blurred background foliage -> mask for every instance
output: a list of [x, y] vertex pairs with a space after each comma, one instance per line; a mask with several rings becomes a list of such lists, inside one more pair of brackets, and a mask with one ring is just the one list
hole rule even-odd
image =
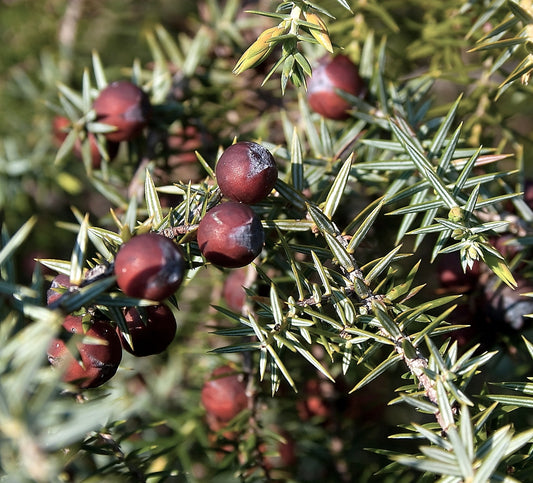
[[[9, 229], [20, 227], [20, 221], [35, 213], [39, 214], [38, 222], [41, 227], [51, 226], [58, 220], [68, 218], [71, 204], [100, 213], [107, 211], [101, 199], [89, 196], [84, 186], [85, 175], [82, 163], [72, 160], [62, 165], [54, 165], [56, 147], [53, 141], [52, 124], [55, 113], [49, 104], [57, 105], [57, 83], [61, 82], [76, 89], [81, 85], [81, 72], [90, 64], [91, 52], [97, 49], [105, 64], [117, 69], [110, 77], [124, 78], [126, 74], [120, 70], [132, 63], [135, 57], [145, 64], [151, 57], [146, 45], [145, 32], [158, 23], [163, 23], [175, 32], [183, 29], [195, 5], [188, 2], [159, 1], [155, 2], [119, 1], [49, 1], [39, 2], [6, 0], [0, 3], [0, 36], [3, 46], [0, 55], [0, 103], [5, 114], [0, 118], [0, 193], [0, 206], [9, 205], [9, 209], [1, 211]], [[73, 239], [67, 231], [60, 237], [52, 238], [42, 230], [36, 230], [32, 236], [36, 238], [29, 253], [21, 253], [22, 260], [31, 259], [32, 255], [58, 257], [71, 247]], [[30, 275], [32, 266], [29, 262]]]
[[[22, 446], [0, 455], [5, 472], [18, 470], [20, 454], [27, 454], [25, 479], [39, 481], [39, 463], [46, 463], [47, 475], [59, 475], [65, 481], [143, 481], [141, 475], [152, 474], [153, 481], [237, 481], [235, 466], [241, 468], [241, 479], [261, 481], [265, 474], [257, 470], [257, 447], [275, 453], [279, 448], [277, 434], [286, 435], [299, 457], [282, 462], [291, 468], [274, 473], [283, 481], [369, 481], [377, 470], [383, 470], [373, 481], [420, 481], [419, 474], [389, 461], [385, 451], [416, 452], [417, 440], [388, 437], [407, 421], [427, 422], [432, 419], [404, 405], [385, 406], [396, 394], [395, 389], [404, 371], [397, 367], [358, 393], [348, 394], [363, 368], [352, 366], [344, 377], [339, 363], [331, 369], [339, 380], [334, 384], [314, 372], [301, 358], [287, 353], [285, 363], [304, 381], [297, 396], [284, 386], [276, 398], [269, 398], [269, 382], [260, 387], [257, 406], [262, 427], [249, 429], [235, 421], [236, 432], [246, 432], [246, 438], [230, 438], [223, 432], [214, 436], [206, 427], [198, 400], [203, 379], [224, 356], [206, 355], [209, 350], [227, 344], [227, 339], [211, 332], [228, 321], [209, 304], [220, 304], [226, 272], [210, 269], [199, 274], [180, 294], [180, 336], [167, 354], [139, 361], [127, 355], [120, 371], [110, 384], [96, 391], [77, 414], [61, 395], [52, 391], [35, 399], [15, 416], [29, 422], [28, 433], [16, 427], [9, 435]], [[71, 206], [91, 213], [91, 221], [109, 227], [109, 209], [114, 203], [96, 190], [82, 162], [72, 155], [56, 164], [52, 123], [58, 103], [57, 81], [81, 91], [83, 70], [91, 67], [91, 53], [97, 50], [109, 80], [130, 77], [137, 58], [148, 80], [155, 61], [147, 37], [160, 25], [187, 47], [195, 36], [206, 38], [205, 48], [193, 61], [188, 83], [174, 85], [181, 109], [168, 120], [177, 128], [205, 129], [205, 137], [191, 145], [212, 163], [219, 146], [227, 146], [235, 136], [268, 140], [273, 146], [287, 142], [279, 115], [280, 107], [297, 124], [298, 90], [290, 88], [282, 99], [279, 94], [279, 75], [261, 87], [262, 79], [276, 58], [235, 78], [230, 72], [240, 56], [262, 30], [275, 24], [272, 19], [245, 13], [246, 8], [269, 11], [276, 2], [91, 0], [2, 0], [0, 4], [0, 212], [5, 236], [16, 231], [30, 216], [37, 215], [37, 225], [16, 255], [16, 268], [22, 281], [31, 283], [34, 257], [68, 259], [77, 233]], [[420, 103], [428, 102], [425, 120], [446, 114], [460, 93], [464, 93], [456, 118], [463, 123], [465, 147], [491, 146], [496, 154], [511, 153], [521, 171], [513, 181], [519, 191], [533, 168], [527, 154], [533, 146], [532, 123], [529, 101], [533, 87], [516, 82], [495, 101], [500, 84], [526, 53], [523, 47], [494, 73], [490, 72], [500, 52], [471, 51], [479, 40], [508, 14], [502, 2], [483, 0], [383, 0], [349, 1], [353, 15], [334, 0], [319, 2], [336, 17], [330, 28], [331, 41], [357, 61], [365, 58], [364, 47], [386, 45], [383, 78], [391, 92], [417, 78], [431, 86]], [[486, 335], [486, 349], [503, 348], [490, 364], [491, 382], [507, 380], [510, 373], [520, 378], [530, 372], [532, 360], [516, 349], [518, 334], [506, 328], [500, 333]], [[123, 194], [134, 169], [124, 149], [111, 169], [111, 184]], [[39, 372], [30, 393], [40, 395], [39, 387], [51, 387], [49, 371]], [[531, 427], [531, 415], [519, 409], [515, 422], [517, 431]], [[191, 176], [186, 165], [185, 172], [160, 173], [159, 184], [176, 182], [176, 176]], [[306, 44], [301, 47], [312, 62], [324, 55], [324, 50]], [[16, 409], [27, 393], [21, 389], [2, 409]], [[8, 369], [21, 369], [33, 359], [33, 353], [23, 354]], [[36, 291], [30, 298], [36, 304], [47, 282], [34, 276]], [[49, 337], [48, 324], [37, 325], [31, 337]], [[363, 197], [340, 209], [348, 220]], [[373, 229], [388, 234], [395, 228], [381, 220]], [[13, 340], [3, 348], [6, 359], [21, 341]], [[389, 239], [378, 235], [375, 246], [361, 248], [371, 252]], [[361, 66], [368, 79], [377, 68], [375, 64]], [[337, 142], [344, 133], [335, 123], [330, 127]], [[473, 390], [484, 392], [484, 380], [476, 380]], [[324, 349], [318, 345], [314, 356], [327, 359]], [[430, 290], [435, 289], [431, 271], [427, 276]], [[226, 17], [219, 14], [223, 5], [230, 5]], [[495, 424], [503, 425], [508, 417], [502, 414]], [[10, 330], [4, 328], [2, 341], [7, 341]], [[98, 413], [97, 424], [86, 423]], [[178, 143], [188, 138], [178, 131]], [[3, 390], [13, 381], [7, 376]]]

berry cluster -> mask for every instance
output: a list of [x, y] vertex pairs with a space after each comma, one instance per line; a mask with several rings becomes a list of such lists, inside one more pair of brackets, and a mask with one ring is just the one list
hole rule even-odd
[[216, 176], [220, 192], [228, 199], [208, 211], [199, 224], [197, 234], [198, 245], [205, 259], [218, 266], [229, 268], [243, 267], [253, 261], [261, 252], [264, 242], [264, 233], [260, 219], [249, 205], [263, 200], [273, 189], [277, 179], [278, 173], [274, 158], [270, 152], [262, 146], [253, 142], [238, 142], [227, 148], [219, 159], [216, 168]]
[[[182, 283], [186, 269], [185, 253], [178, 244], [161, 234], [151, 232], [136, 235], [120, 246], [115, 257], [113, 270], [118, 288], [128, 297], [151, 300], [160, 304], [144, 307], [124, 307], [123, 314], [127, 331], [113, 326], [94, 308], [79, 315], [68, 315], [63, 322], [64, 332], [53, 340], [48, 352], [49, 362], [63, 370], [63, 380], [84, 389], [100, 386], [115, 374], [121, 361], [122, 349], [138, 357], [162, 353], [175, 337], [177, 326], [172, 310], [162, 302], [173, 295]], [[220, 191], [228, 199], [209, 210], [200, 222], [197, 232], [197, 243], [206, 260], [222, 267], [241, 267], [251, 262], [262, 250], [264, 234], [260, 219], [248, 204], [260, 201], [270, 193], [277, 179], [277, 168], [271, 153], [257, 143], [240, 142], [226, 149], [215, 169]], [[95, 103], [95, 108], [104, 121], [114, 124], [118, 128], [106, 136], [113, 142], [129, 139], [142, 129], [141, 116], [144, 97], [131, 86], [115, 83], [105, 88]], [[66, 275], [60, 274], [53, 281], [48, 294], [48, 305], [56, 303], [64, 292], [77, 289]], [[135, 97], [136, 108], [125, 109], [124, 97], [115, 92], [122, 92]], [[105, 104], [101, 99], [113, 99], [112, 104]], [[118, 115], [118, 111], [125, 111], [123, 116]]]
[[[120, 363], [123, 349], [137, 357], [143, 357], [163, 352], [173, 340], [177, 329], [176, 321], [171, 309], [162, 303], [144, 308], [128, 307], [123, 309], [124, 318], [127, 328], [127, 334], [114, 327], [109, 322], [89, 313], [75, 316], [68, 314], [63, 323], [64, 332], [52, 341], [48, 351], [48, 357], [51, 364], [60, 367], [63, 371], [63, 381], [72, 383], [82, 389], [97, 387], [109, 380], [116, 372]], [[185, 271], [185, 261], [182, 249], [169, 239], [156, 233], [148, 233], [135, 236], [121, 246], [115, 258], [114, 270], [119, 288], [128, 296], [161, 302], [172, 295], [181, 285]], [[57, 301], [65, 290], [74, 289], [67, 275], [58, 275], [53, 281], [48, 293], [47, 301], [49, 305]], [[75, 345], [76, 351], [69, 340], [74, 335], [78, 335]]]

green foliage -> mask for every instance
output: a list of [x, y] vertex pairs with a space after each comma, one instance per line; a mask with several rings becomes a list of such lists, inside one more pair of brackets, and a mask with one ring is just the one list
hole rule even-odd
[[[9, 70], [7, 103], [22, 98], [33, 109], [10, 110], [13, 119], [3, 124], [0, 142], [0, 470], [9, 481], [530, 481], [532, 471], [533, 346], [531, 341], [531, 193], [526, 192], [530, 175], [531, 116], [527, 108], [532, 15], [530, 1], [397, 1], [251, 2], [205, 0], [188, 9], [156, 1], [151, 22], [132, 22], [126, 35], [114, 18], [124, 18], [120, 1], [96, 6], [94, 37], [89, 26], [89, 1], [77, 14], [82, 34], [70, 44], [47, 45], [49, 51], [0, 54], [11, 64], [26, 58], [38, 71], [17, 64]], [[177, 317], [178, 333], [166, 353], [139, 359], [125, 353], [118, 373], [104, 386], [83, 392], [61, 381], [62, 373], [47, 364], [47, 349], [67, 313], [99, 314], [128, 336], [122, 308], [154, 304], [124, 295], [116, 285], [112, 262], [122, 243], [147, 230], [163, 234], [183, 247], [187, 261], [186, 279], [179, 291], [165, 302]], [[245, 304], [237, 311], [221, 294], [230, 271], [207, 264], [196, 241], [196, 230], [205, 213], [221, 201], [214, 168], [222, 150], [236, 140], [255, 140], [270, 150], [276, 159], [280, 176], [270, 196], [253, 206], [267, 235], [263, 252], [244, 271]], [[130, 78], [148, 94], [154, 111], [142, 137], [123, 144], [113, 160], [104, 136], [113, 128], [97, 120], [92, 103], [109, 81]], [[347, 121], [330, 121], [311, 111], [304, 92], [317, 58], [342, 51], [358, 64], [367, 89], [364, 98], [337, 91], [352, 107]], [[226, 363], [244, 375], [250, 406], [226, 424], [215, 424], [200, 403], [201, 386], [214, 368]], [[77, 286], [46, 306], [46, 289], [56, 273], [66, 274]], [[139, 51], [117, 41], [130, 38], [142, 31], [143, 43]], [[59, 136], [52, 128], [54, 116], [65, 116], [68, 124]], [[23, 269], [27, 257], [40, 259], [30, 274]], [[113, 42], [96, 41], [106, 24]], [[93, 164], [93, 141], [102, 164]], [[18, 5], [1, 7], [16, 17]], [[70, 7], [53, 21], [67, 21]], [[451, 282], [444, 279], [445, 268], [455, 273]]]

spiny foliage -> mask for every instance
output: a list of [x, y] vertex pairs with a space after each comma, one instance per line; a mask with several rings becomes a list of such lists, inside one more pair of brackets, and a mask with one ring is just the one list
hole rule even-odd
[[[134, 61], [122, 71], [149, 94], [154, 116], [144, 137], [122, 146], [118, 160], [111, 161], [104, 136], [110, 127], [99, 122], [91, 104], [115, 73], [95, 49], [79, 76], [69, 82], [42, 68], [58, 82], [46, 101], [51, 115], [67, 117], [69, 128], [54, 146], [51, 130], [22, 151], [20, 137], [2, 140], [0, 183], [18, 199], [26, 200], [28, 182], [50, 185], [66, 199], [56, 211], [63, 217], [45, 228], [51, 239], [66, 237], [72, 242], [66, 254], [40, 256], [40, 266], [69, 276], [80, 288], [64, 292], [52, 306], [44, 306], [47, 283], [38, 265], [28, 283], [19, 281], [16, 256], [30, 241], [43, 214], [24, 218], [24, 202], [10, 207], [7, 193], [0, 201], [3, 212], [0, 257], [0, 433], [0, 466], [6, 475], [33, 481], [53, 481], [57, 478], [156, 481], [167, 479], [289, 481], [367, 481], [527, 481], [532, 471], [531, 383], [524, 380], [532, 368], [533, 351], [526, 318], [528, 311], [500, 295], [529, 292], [532, 211], [521, 195], [528, 170], [523, 153], [530, 139], [509, 122], [504, 97], [513, 107], [532, 92], [523, 81], [530, 70], [529, 55], [498, 85], [489, 79], [505, 71], [527, 40], [531, 18], [527, 2], [411, 2], [400, 8], [395, 1], [349, 2], [338, 0], [319, 5], [308, 1], [279, 2], [275, 8], [242, 12], [240, 2], [203, 1], [191, 19], [197, 28], [173, 34], [159, 24], [145, 32], [149, 62]], [[61, 374], [46, 365], [46, 349], [68, 313], [99, 313], [127, 335], [123, 307], [143, 307], [153, 302], [125, 296], [116, 286], [112, 263], [120, 246], [134, 235], [152, 230], [181, 244], [188, 262], [185, 285], [166, 302], [179, 319], [178, 336], [165, 355], [147, 360], [128, 358], [109, 385], [80, 394], [61, 382]], [[221, 200], [214, 169], [222, 150], [235, 140], [255, 140], [271, 151], [277, 161], [280, 176], [270, 196], [254, 206], [266, 233], [265, 249], [246, 271], [246, 302], [238, 311], [219, 297], [227, 271], [207, 264], [194, 237], [204, 214]], [[368, 91], [364, 99], [339, 92], [353, 107], [347, 122], [328, 121], [311, 112], [305, 97], [306, 80], [319, 56], [342, 50], [357, 61]], [[251, 404], [227, 425], [209, 428], [199, 401], [200, 386], [213, 367], [223, 362], [243, 369]], [[477, 277], [439, 286], [439, 261], [448, 264], [453, 255], [462, 277]], [[497, 58], [476, 57], [462, 62], [468, 51], [506, 51]], [[103, 160], [97, 169], [92, 164], [91, 138]], [[187, 132], [200, 136], [201, 142], [186, 151]], [[506, 314], [495, 322], [487, 306], [493, 304]], [[453, 79], [454, 95], [445, 97], [442, 84]], [[296, 457], [278, 461], [286, 448], [296, 448]], [[75, 207], [64, 193], [80, 195]], [[416, 15], [407, 19], [402, 9], [414, 8]], [[528, 293], [520, 301], [531, 311]], [[83, 163], [74, 164], [77, 146]]]

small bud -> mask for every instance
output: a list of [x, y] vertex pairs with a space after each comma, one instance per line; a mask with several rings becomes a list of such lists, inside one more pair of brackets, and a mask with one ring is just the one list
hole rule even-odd
[[448, 219], [453, 222], [458, 223], [464, 221], [464, 213], [463, 209], [458, 206], [453, 206], [449, 211], [448, 215]]
[[304, 12], [305, 17], [308, 22], [313, 24], [317, 26], [317, 29], [313, 28], [309, 29], [311, 34], [323, 47], [331, 53], [333, 53], [333, 49], [326, 25], [322, 19], [318, 15], [314, 13]]
[[464, 230], [460, 229], [455, 229], [454, 231], [453, 229], [452, 235], [451, 235], [453, 239], [458, 240], [462, 239], [464, 235]]
[[271, 52], [274, 46], [272, 40], [285, 33], [287, 29], [277, 26], [268, 29], [261, 33], [255, 42], [246, 50], [237, 63], [232, 72], [237, 75], [261, 63]]
[[472, 245], [468, 247], [467, 252], [467, 258], [474, 261], [479, 259], [479, 252], [476, 246], [474, 245]]

